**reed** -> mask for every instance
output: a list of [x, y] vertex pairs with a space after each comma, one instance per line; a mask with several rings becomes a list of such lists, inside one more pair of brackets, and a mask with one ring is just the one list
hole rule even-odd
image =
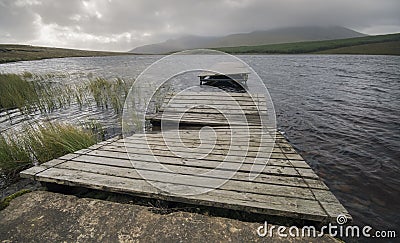
[[115, 82], [107, 80], [103, 78], [97, 78], [89, 81], [88, 88], [92, 97], [93, 97], [95, 102], [97, 106], [104, 109], [113, 108], [116, 113], [119, 114], [121, 113], [123, 108], [123, 104], [128, 93], [128, 88], [126, 84], [122, 79], [118, 78]]
[[84, 106], [90, 106], [94, 103], [98, 107], [104, 109], [113, 109], [116, 114], [121, 114], [123, 109], [123, 105], [128, 92], [128, 86], [123, 79], [118, 78], [114, 81], [107, 80], [103, 78], [97, 78], [78, 84], [63, 85], [57, 82], [47, 82], [54, 77], [55, 74], [39, 75], [28, 72], [25, 72], [20, 75], [12, 74], [0, 74], [0, 109], [7, 110], [17, 108], [24, 113], [28, 113], [39, 109], [43, 113], [49, 113], [59, 109], [65, 108], [69, 106], [73, 103], [77, 104], [81, 108]]
[[45, 77], [26, 72], [20, 76], [15, 74], [0, 74], [0, 109], [7, 110], [17, 108], [24, 113], [33, 111], [38, 109], [44, 113], [48, 113], [71, 104], [71, 97], [74, 91], [67, 86], [67, 89], [59, 84], [46, 82]]
[[90, 130], [72, 126], [72, 125], [56, 123], [46, 123], [42, 124], [26, 125], [18, 135], [12, 135], [0, 134], [0, 171], [8, 178], [14, 178], [18, 172], [35, 164], [42, 163], [90, 146], [97, 142], [96, 135]]
[[21, 109], [30, 105], [38, 101], [38, 95], [36, 91], [35, 85], [31, 82], [26, 80], [15, 74], [0, 74], [0, 109], [8, 109], [19, 108]]

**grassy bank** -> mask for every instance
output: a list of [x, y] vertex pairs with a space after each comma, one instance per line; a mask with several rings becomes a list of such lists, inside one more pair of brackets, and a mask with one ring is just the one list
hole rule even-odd
[[366, 54], [366, 53], [370, 55], [400, 55], [400, 40], [398, 41], [385, 42], [377, 43], [367, 44], [344, 47], [327, 50], [316, 52], [318, 54]]
[[253, 46], [243, 46], [235, 47], [215, 48], [218, 50], [233, 54], [243, 54], [247, 53], [252, 54], [296, 54], [313, 53], [336, 54], [338, 53], [343, 54], [372, 54], [395, 55], [400, 55], [398, 46], [397, 46], [400, 40], [400, 33], [395, 34], [382, 35], [354, 38], [334, 40], [302, 42], [292, 43], [276, 44]]
[[51, 58], [76, 57], [82, 57], [105, 56], [128, 55], [132, 55], [131, 53], [119, 52], [90, 51], [70, 49], [58, 48], [42, 47], [26, 45], [0, 44], [0, 63], [14, 62], [19, 61], [24, 61], [37, 60]]
[[37, 163], [42, 163], [59, 157], [66, 154], [91, 146], [97, 142], [96, 134], [95, 134], [89, 130], [65, 124], [50, 123], [25, 126], [20, 133], [14, 135], [8, 134], [0, 134], [0, 169], [2, 174], [11, 181], [15, 177], [19, 171], [32, 166]]

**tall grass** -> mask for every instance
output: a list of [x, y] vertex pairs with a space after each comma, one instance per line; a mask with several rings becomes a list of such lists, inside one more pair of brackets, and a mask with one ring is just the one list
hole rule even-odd
[[17, 135], [12, 135], [0, 134], [0, 171], [8, 178], [14, 178], [18, 172], [35, 164], [39, 163], [39, 164], [72, 152], [91, 146], [97, 142], [96, 135], [91, 131], [65, 124], [53, 123], [46, 123], [42, 124], [36, 124], [27, 126]]
[[0, 74], [0, 109], [11, 109], [16, 108], [29, 107], [34, 104], [38, 101], [38, 96], [37, 91], [35, 85], [31, 82], [26, 80], [15, 74]]
[[97, 106], [103, 108], [109, 108], [110, 105], [118, 115], [121, 113], [123, 108], [123, 104], [128, 93], [128, 88], [124, 81], [118, 78], [116, 82], [112, 82], [108, 81], [103, 78], [97, 78], [90, 81], [88, 87], [91, 94], [95, 101]]
[[128, 85], [122, 79], [118, 78], [114, 81], [107, 80], [103, 78], [97, 78], [78, 84], [68, 84], [66, 85], [55, 82], [48, 82], [55, 75], [38, 75], [27, 72], [25, 72], [19, 76], [15, 74], [0, 74], [0, 110], [7, 110], [17, 108], [24, 113], [38, 110], [44, 113], [49, 113], [59, 109], [68, 107], [73, 103], [78, 105], [81, 108], [85, 106], [90, 106], [94, 104], [98, 107], [104, 109], [112, 109], [119, 115], [122, 111], [124, 102], [128, 92]]
[[[20, 75], [12, 74], [0, 74], [0, 111], [8, 111], [17, 108], [24, 114], [39, 111], [45, 114], [57, 111], [72, 105], [76, 105], [80, 108], [87, 107], [91, 108], [95, 106], [103, 109], [113, 109], [115, 113], [121, 114], [128, 91], [128, 86], [122, 79], [108, 80], [101, 78], [91, 78], [90, 80], [66, 85], [59, 82], [51, 75], [39, 75], [25, 72]], [[37, 124], [24, 126], [17, 134], [5, 133], [0, 133], [0, 174], [8, 183], [14, 181], [18, 172], [35, 164], [39, 164], [89, 146], [105, 138], [105, 131], [99, 123], [91, 122], [79, 127], [54, 123]], [[10, 115], [9, 119], [14, 119]]]
[[0, 74], [0, 109], [7, 110], [17, 108], [22, 112], [30, 112], [34, 110], [39, 110], [43, 112], [51, 112], [59, 108], [65, 107], [71, 103], [72, 90], [53, 83], [44, 82], [44, 77], [25, 72], [20, 76], [13, 74]]

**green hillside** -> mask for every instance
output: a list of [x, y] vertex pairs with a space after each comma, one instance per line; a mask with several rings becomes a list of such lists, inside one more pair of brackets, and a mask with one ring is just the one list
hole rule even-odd
[[247, 53], [260, 54], [290, 54], [313, 53], [336, 54], [371, 54], [394, 55], [400, 55], [399, 48], [398, 46], [400, 41], [400, 33], [395, 34], [381, 35], [344, 39], [321, 41], [300, 42], [294, 43], [275, 44], [254, 46], [245, 46], [233, 47], [215, 48], [218, 50], [233, 54], [243, 54]]
[[358, 54], [381, 55], [400, 55], [400, 40], [398, 41], [383, 42], [377, 43], [367, 44], [344, 47], [316, 52], [316, 53], [321, 54]]
[[126, 55], [130, 53], [113, 52], [93, 51], [78, 50], [72, 49], [55, 48], [45, 47], [41, 47], [26, 45], [0, 44], [0, 63], [35, 60], [50, 58], [75, 57], [101, 56]]

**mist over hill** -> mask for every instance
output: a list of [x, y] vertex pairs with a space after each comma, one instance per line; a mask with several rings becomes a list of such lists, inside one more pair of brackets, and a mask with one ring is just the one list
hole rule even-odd
[[233, 34], [225, 36], [213, 37], [198, 36], [190, 35], [175, 39], [171, 39], [160, 43], [146, 45], [137, 47], [130, 51], [131, 53], [152, 54], [161, 54], [179, 51], [188, 49], [207, 48], [232, 47], [239, 46], [249, 46], [297, 42], [310, 41], [316, 41], [362, 37], [366, 35], [344, 27], [336, 26], [325, 27], [313, 26], [307, 26], [305, 27], [291, 27], [260, 31], [255, 31], [248, 33], [243, 33]]

